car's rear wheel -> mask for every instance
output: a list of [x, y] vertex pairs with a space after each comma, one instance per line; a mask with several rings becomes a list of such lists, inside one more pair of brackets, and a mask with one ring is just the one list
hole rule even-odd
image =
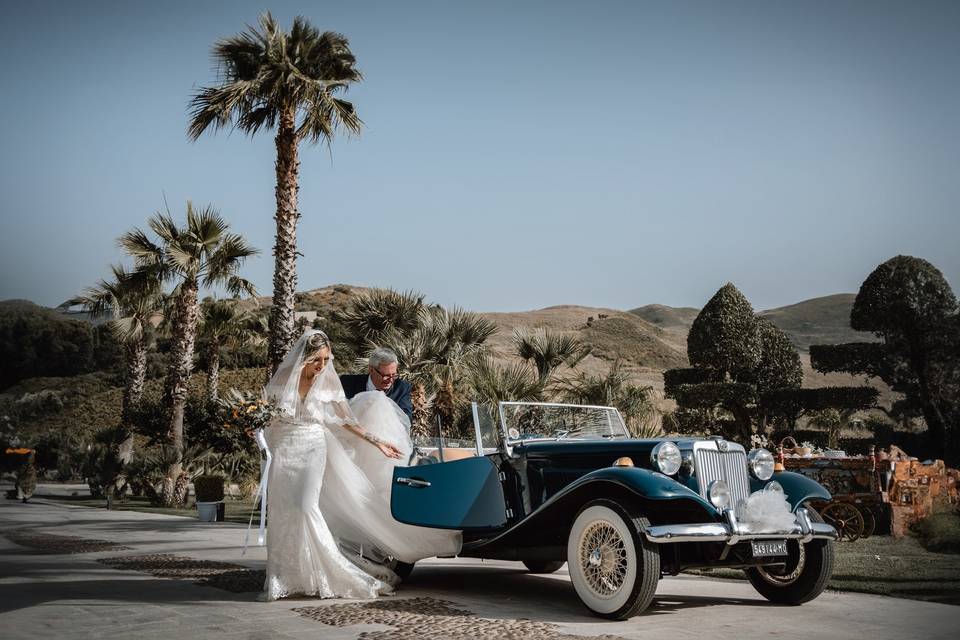
[[639, 614], [651, 604], [660, 576], [660, 558], [655, 546], [643, 537], [630, 512], [620, 504], [607, 500], [596, 500], [586, 505], [575, 519], [568, 538], [568, 570], [576, 592], [586, 607], [597, 616], [621, 620]]
[[[805, 545], [795, 541], [788, 541], [788, 556], [784, 565], [752, 568], [745, 570], [747, 577], [755, 589], [768, 600], [777, 604], [798, 605], [814, 599], [823, 591], [833, 572], [834, 560], [834, 543], [830, 540], [813, 540]], [[824, 521], [814, 509], [808, 507], [810, 518], [817, 523]]]
[[560, 569], [565, 563], [564, 561], [522, 560], [523, 563], [531, 573], [546, 574], [553, 573]]

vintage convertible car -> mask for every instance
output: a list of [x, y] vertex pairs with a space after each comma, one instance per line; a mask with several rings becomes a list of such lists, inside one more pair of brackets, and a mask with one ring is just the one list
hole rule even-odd
[[[616, 408], [540, 403], [503, 402], [497, 407], [473, 404], [475, 443], [442, 443], [415, 465], [395, 468], [390, 506], [395, 520], [425, 527], [463, 530], [464, 542], [460, 556], [521, 561], [532, 573], [554, 572], [567, 562], [571, 581], [581, 601], [596, 615], [620, 620], [641, 613], [651, 603], [660, 577], [690, 568], [719, 567], [742, 568], [758, 592], [774, 603], [800, 604], [818, 596], [832, 573], [835, 533], [806, 502], [831, 498], [820, 484], [796, 473], [774, 472], [774, 456], [761, 448], [747, 453], [741, 445], [718, 438], [631, 439]], [[750, 512], [748, 507], [759, 498], [782, 509], [776, 526]]]

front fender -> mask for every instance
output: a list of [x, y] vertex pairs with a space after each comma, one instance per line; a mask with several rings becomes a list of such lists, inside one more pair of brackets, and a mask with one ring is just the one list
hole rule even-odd
[[[771, 480], [775, 480], [781, 485], [793, 512], [809, 500], [820, 500], [827, 501], [831, 500], [831, 494], [819, 483], [799, 473], [783, 471], [775, 473]], [[751, 478], [751, 491], [763, 489], [769, 481], [763, 482]]]
[[592, 472], [582, 477], [565, 489], [559, 495], [574, 491], [583, 484], [590, 482], [605, 481], [622, 485], [629, 489], [640, 497], [649, 500], [689, 500], [695, 502], [709, 513], [715, 513], [715, 508], [696, 492], [664, 474], [637, 467], [606, 467]]
[[553, 495], [535, 510], [496, 536], [464, 544], [461, 555], [465, 556], [507, 559], [517, 559], [537, 557], [532, 550], [542, 548], [545, 553], [553, 553], [552, 560], [564, 557], [568, 529], [582, 506], [596, 499], [609, 499], [626, 503], [638, 503], [646, 508], [645, 516], [654, 524], [718, 522], [719, 515], [715, 508], [694, 491], [665, 475], [640, 468], [607, 467], [586, 474]]

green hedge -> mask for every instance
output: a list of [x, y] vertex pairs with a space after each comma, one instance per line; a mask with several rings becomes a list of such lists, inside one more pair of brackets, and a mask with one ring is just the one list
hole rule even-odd
[[196, 500], [199, 502], [215, 502], [222, 501], [224, 497], [224, 477], [219, 475], [210, 475], [206, 476], [197, 476], [193, 481]]

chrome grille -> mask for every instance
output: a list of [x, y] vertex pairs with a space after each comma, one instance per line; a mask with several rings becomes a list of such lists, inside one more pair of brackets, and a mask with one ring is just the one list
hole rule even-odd
[[715, 480], [722, 480], [727, 484], [731, 499], [731, 505], [735, 507], [749, 496], [749, 481], [745, 453], [739, 449], [723, 452], [709, 449], [697, 448], [695, 452], [695, 473], [701, 495], [706, 498], [709, 485]]

